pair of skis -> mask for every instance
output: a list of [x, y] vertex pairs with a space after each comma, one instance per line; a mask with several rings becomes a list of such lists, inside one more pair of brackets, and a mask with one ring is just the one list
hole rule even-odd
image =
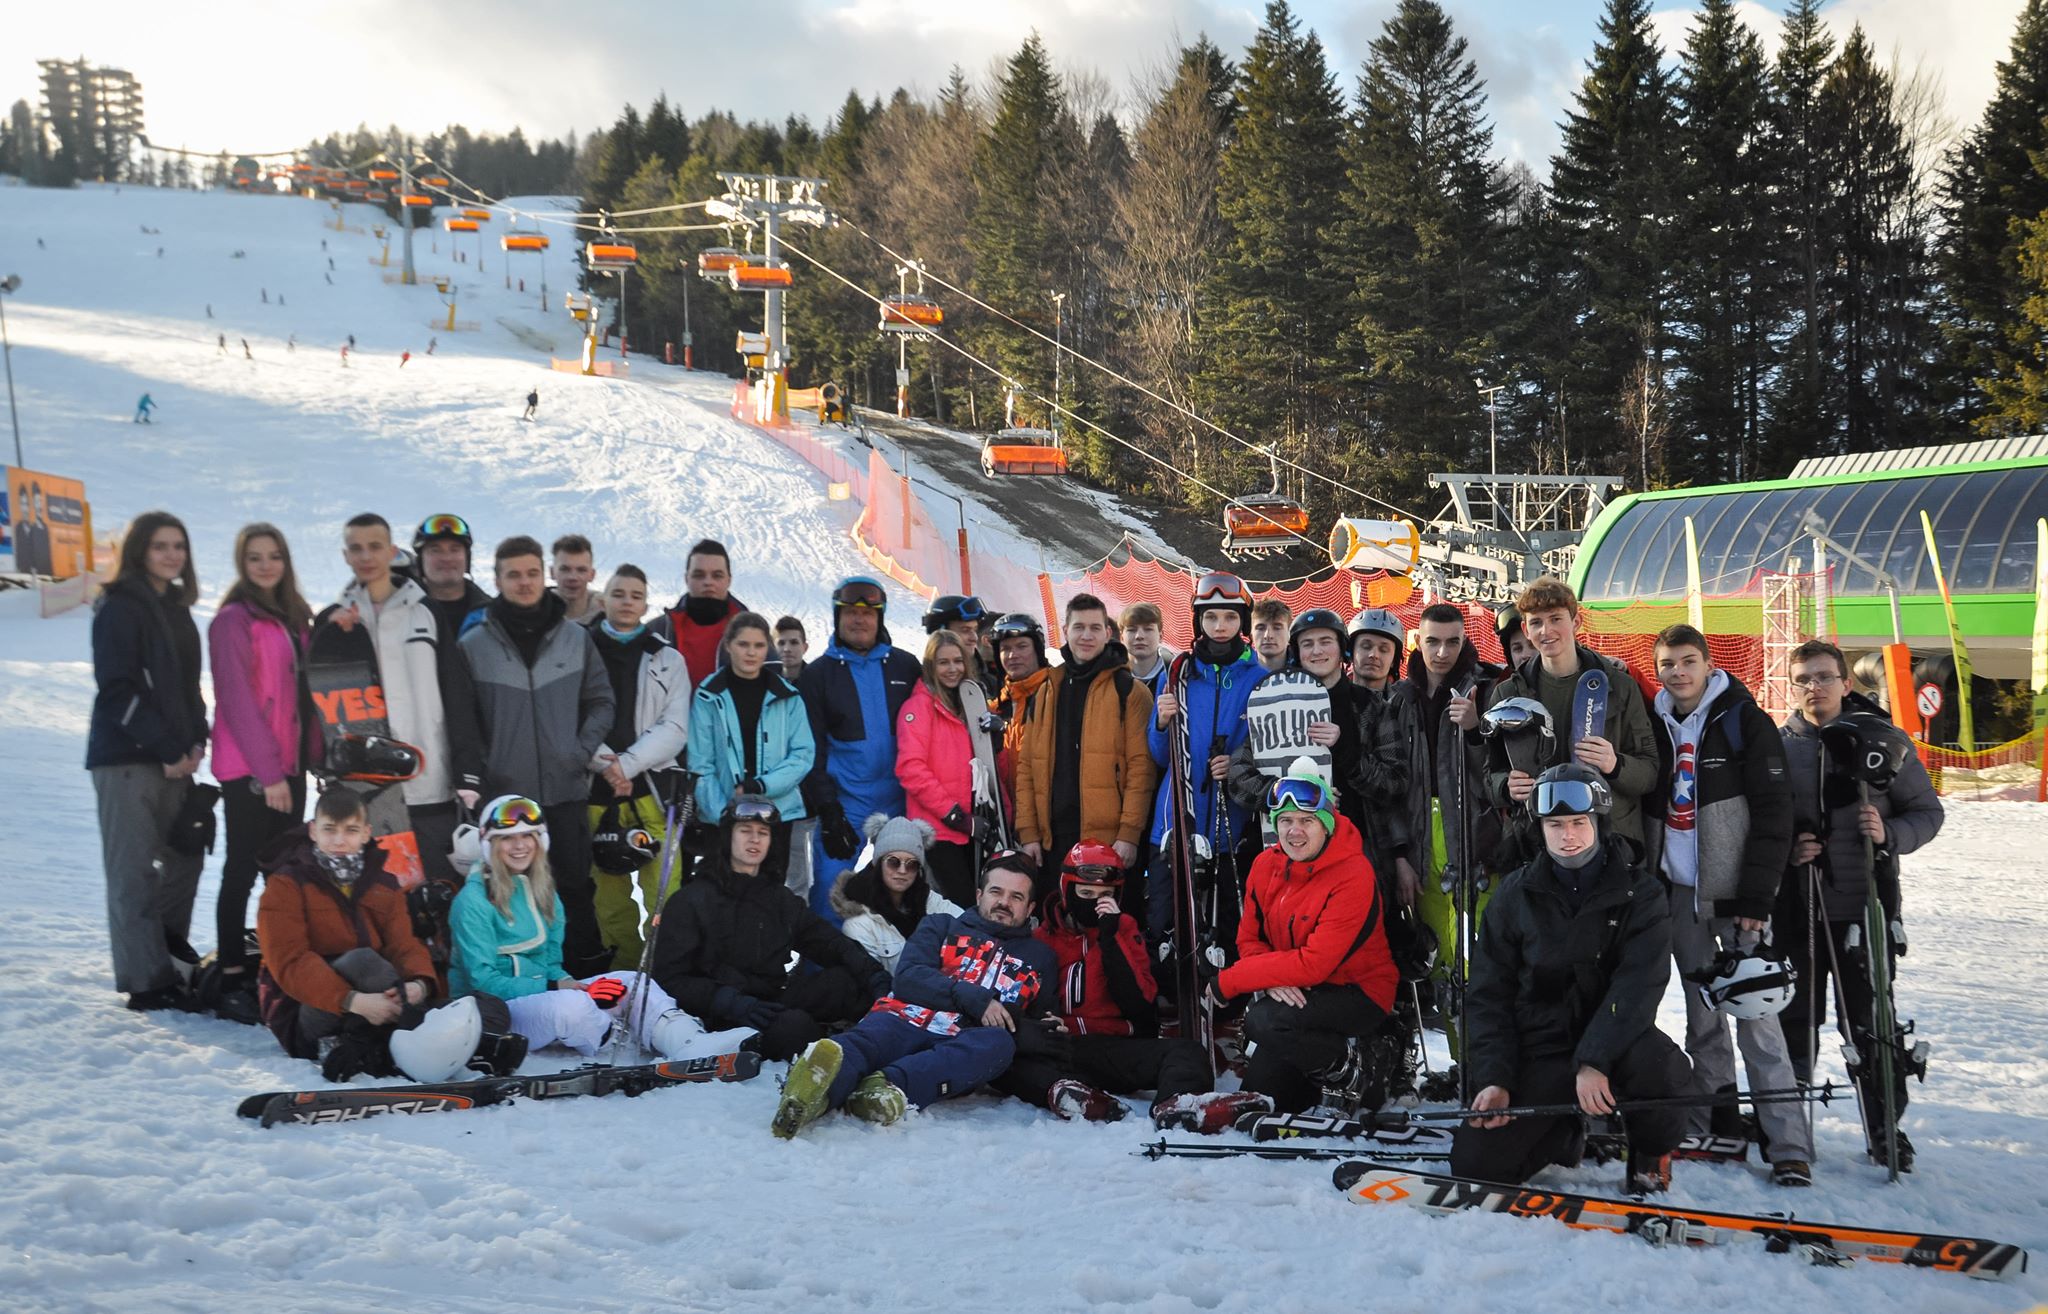
[[1173, 964], [1180, 1035], [1198, 1041], [1208, 1059], [1212, 1082], [1215, 1076], [1215, 1006], [1203, 986], [1196, 956], [1210, 952], [1213, 918], [1205, 925], [1200, 915], [1197, 869], [1193, 751], [1187, 703], [1192, 655], [1184, 652], [1173, 659], [1166, 682], [1177, 703], [1176, 723], [1169, 737], [1169, 829], [1166, 836], [1173, 898]]

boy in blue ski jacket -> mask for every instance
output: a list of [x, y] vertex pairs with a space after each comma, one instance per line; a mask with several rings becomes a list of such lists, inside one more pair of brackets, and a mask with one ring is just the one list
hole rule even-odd
[[1216, 571], [1199, 580], [1192, 604], [1197, 639], [1187, 656], [1186, 706], [1169, 683], [1163, 686], [1148, 734], [1151, 752], [1161, 771], [1150, 837], [1154, 855], [1148, 871], [1144, 920], [1154, 947], [1171, 939], [1173, 911], [1170, 832], [1175, 814], [1171, 788], [1171, 755], [1182, 729], [1176, 718], [1187, 717], [1193, 819], [1197, 834], [1207, 837], [1220, 862], [1227, 862], [1247, 824], [1248, 812], [1230, 799], [1224, 785], [1230, 759], [1247, 736], [1247, 708], [1252, 690], [1266, 673], [1244, 638], [1250, 619], [1250, 592], [1240, 577]]
[[812, 907], [835, 927], [842, 922], [829, 897], [840, 874], [850, 867], [861, 842], [849, 818], [865, 818], [876, 813], [899, 817], [904, 811], [905, 793], [896, 775], [896, 720], [922, 673], [919, 659], [892, 646], [885, 624], [886, 593], [880, 583], [868, 577], [850, 577], [833, 591], [833, 639], [822, 657], [806, 666], [800, 685], [812, 732], [816, 761], [802, 785], [805, 810], [819, 819], [815, 873], [810, 893]]

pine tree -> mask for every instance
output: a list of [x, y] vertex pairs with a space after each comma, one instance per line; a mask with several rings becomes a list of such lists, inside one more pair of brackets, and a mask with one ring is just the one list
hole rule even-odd
[[1955, 308], [1948, 330], [1951, 367], [1974, 387], [1964, 401], [1963, 415], [1988, 437], [2017, 432], [2000, 411], [1985, 402], [1999, 382], [2017, 380], [2014, 330], [2024, 335], [2021, 307], [2029, 294], [2018, 266], [2022, 227], [2048, 206], [2048, 180], [2033, 165], [2033, 156], [2048, 144], [2048, 0], [2025, 0], [2007, 58], [1998, 65], [1997, 88], [1979, 123], [1951, 155], [1942, 189], [1949, 227], [1939, 260], [1943, 285]]
[[[2020, 279], [2029, 292], [2020, 307], [2020, 330], [2009, 338], [2011, 373], [1989, 380], [1986, 389], [1986, 410], [2006, 433], [2036, 433], [2048, 428], [2048, 209], [2042, 213], [2022, 227], [2018, 252]], [[2037, 169], [2048, 168], [2048, 152], [2037, 157]]]
[[[588, 181], [584, 196], [584, 207], [591, 210], [624, 208], [619, 202], [627, 184], [640, 168], [642, 126], [637, 110], [628, 104], [612, 128], [605, 133], [598, 154], [596, 170]], [[457, 166], [468, 178], [470, 170]]]
[[1578, 324], [1567, 382], [1572, 401], [1575, 451], [1584, 445], [1581, 469], [1635, 476], [1647, 484], [1650, 474], [1637, 427], [1628, 425], [1617, 400], [1641, 359], [1650, 361], [1653, 386], [1661, 389], [1666, 345], [1663, 330], [1669, 279], [1666, 231], [1672, 214], [1670, 152], [1672, 133], [1670, 88], [1650, 21], [1650, 0], [1608, 0], [1596, 48], [1563, 128], [1563, 151], [1552, 160], [1552, 196], [1557, 218], [1579, 255], [1571, 285]]
[[1782, 240], [1776, 283], [1783, 326], [1779, 371], [1769, 404], [1770, 421], [1758, 455], [1759, 474], [1783, 474], [1800, 457], [1832, 448], [1840, 419], [1823, 404], [1826, 387], [1824, 361], [1832, 358], [1831, 321], [1822, 299], [1833, 241], [1829, 228], [1833, 217], [1826, 160], [1833, 146], [1822, 116], [1821, 90], [1835, 57], [1835, 44], [1819, 14], [1820, 0], [1793, 0], [1782, 26], [1773, 76], [1774, 133], [1780, 175], [1779, 222], [1772, 231]]
[[1683, 482], [1711, 483], [1752, 476], [1761, 442], [1763, 392], [1772, 364], [1775, 321], [1774, 261], [1778, 252], [1776, 180], [1779, 176], [1762, 44], [1736, 14], [1733, 0], [1707, 0], [1688, 36], [1676, 92], [1679, 192], [1687, 201], [1675, 214], [1670, 248], [1674, 254], [1672, 319], [1676, 380], [1672, 476]]
[[[994, 93], [994, 112], [974, 161], [975, 204], [968, 222], [968, 239], [976, 256], [975, 291], [984, 300], [1015, 319], [1052, 336], [1053, 318], [1045, 274], [1051, 250], [1043, 196], [1044, 181], [1074, 144], [1060, 135], [1060, 87], [1042, 43], [1035, 32], [1009, 61]], [[972, 339], [977, 353], [1024, 389], [1050, 396], [1053, 371], [1052, 348], [1007, 322], [984, 322]]]
[[1506, 187], [1491, 157], [1492, 131], [1485, 117], [1484, 85], [1450, 19], [1436, 0], [1404, 0], [1372, 44], [1360, 87], [1358, 121], [1347, 150], [1350, 166], [1344, 197], [1346, 215], [1332, 263], [1348, 275], [1351, 322], [1344, 343], [1368, 390], [1362, 409], [1367, 450], [1349, 452], [1364, 478], [1377, 474], [1405, 499], [1420, 497], [1428, 470], [1465, 467], [1485, 426], [1474, 379], [1493, 374], [1502, 288], [1499, 261]]
[[[1284, 0], [1272, 0], [1238, 76], [1234, 133], [1220, 160], [1217, 208], [1226, 232], [1205, 297], [1211, 308], [1199, 327], [1203, 361], [1198, 394], [1201, 409], [1248, 440], [1277, 442], [1293, 456], [1306, 455], [1311, 436], [1328, 441], [1337, 416], [1336, 348], [1344, 322], [1343, 280], [1331, 269], [1330, 246], [1343, 186], [1344, 109], [1316, 35], [1304, 31]], [[1235, 450], [1236, 478], [1223, 477], [1219, 486], [1234, 495], [1264, 474], [1261, 461]]]

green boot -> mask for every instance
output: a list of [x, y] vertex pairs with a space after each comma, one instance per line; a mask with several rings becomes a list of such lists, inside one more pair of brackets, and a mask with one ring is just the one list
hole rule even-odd
[[902, 1090], [888, 1081], [880, 1072], [870, 1074], [859, 1083], [849, 1096], [844, 1111], [857, 1118], [880, 1125], [889, 1125], [903, 1118], [907, 1110], [907, 1098]]
[[843, 1063], [843, 1053], [836, 1041], [820, 1040], [812, 1045], [792, 1063], [771, 1126], [773, 1135], [781, 1139], [790, 1139], [825, 1112], [829, 1090]]

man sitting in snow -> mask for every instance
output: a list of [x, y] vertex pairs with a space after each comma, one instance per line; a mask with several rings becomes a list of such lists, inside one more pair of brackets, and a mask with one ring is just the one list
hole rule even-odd
[[1123, 865], [1111, 845], [1083, 840], [1065, 855], [1058, 895], [1048, 901], [1035, 936], [1053, 949], [1059, 964], [1050, 1018], [1018, 1028], [1018, 1055], [996, 1087], [1068, 1120], [1117, 1121], [1127, 1110], [1110, 1092], [1156, 1091], [1152, 1112], [1155, 1125], [1211, 1133], [1226, 1129], [1247, 1112], [1271, 1112], [1271, 1100], [1251, 1092], [1213, 1092], [1209, 1060], [1198, 1040], [1158, 1038], [1157, 989], [1141, 927], [1118, 903], [1124, 880]]
[[787, 1140], [830, 1108], [841, 1108], [863, 1120], [884, 1124], [900, 1120], [910, 1103], [923, 1108], [941, 1099], [966, 1094], [1007, 1070], [1017, 1051], [1016, 1034], [1044, 1013], [1050, 997], [1047, 987], [1059, 964], [1051, 949], [1029, 930], [1035, 863], [1020, 853], [1004, 852], [991, 859], [981, 872], [976, 909], [956, 916], [941, 914], [926, 917], [900, 955], [893, 991], [851, 1030], [815, 1043], [792, 1064], [771, 1128], [776, 1136]]

